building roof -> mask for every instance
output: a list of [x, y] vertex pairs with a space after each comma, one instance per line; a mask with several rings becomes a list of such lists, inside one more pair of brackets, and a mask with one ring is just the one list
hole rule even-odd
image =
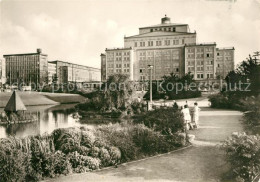
[[21, 56], [32, 55], [36, 55], [49, 56], [47, 54], [37, 53], [24, 53], [22, 54], [11, 54], [3, 55], [3, 57], [16, 56]]
[[91, 67], [83, 65], [73, 63], [69, 62], [67, 62], [59, 60], [54, 60], [56, 61], [48, 61], [48, 63], [55, 63], [56, 64], [58, 62], [69, 64], [78, 66], [82, 66], [83, 67], [92, 69], [101, 70], [100, 68]]
[[188, 24], [173, 23], [164, 23], [164, 24], [150, 25], [152, 26], [140, 27], [139, 29], [153, 28], [160, 27], [167, 27], [172, 26], [170, 27], [175, 26], [187, 26]]
[[185, 35], [195, 34], [197, 33], [183, 32], [170, 32], [160, 31], [156, 31], [154, 32], [150, 32], [137, 35], [126, 37], [125, 38], [125, 39], [129, 38], [133, 38], [146, 37], [153, 37], [166, 36], [170, 36]]
[[27, 110], [25, 106], [20, 97], [16, 91], [14, 91], [11, 96], [4, 110], [7, 111], [14, 112], [18, 111], [22, 111]]
[[113, 49], [109, 48], [106, 48], [106, 51], [111, 51], [124, 50], [132, 50], [134, 48], [130, 47], [125, 47], [123, 48], [111, 48]]
[[209, 42], [205, 43], [197, 43], [185, 44], [185, 47], [189, 47], [198, 46], [207, 46], [211, 45], [216, 46], [216, 42]]
[[217, 50], [235, 50], [235, 48], [233, 47], [224, 47], [220, 48], [217, 48]]

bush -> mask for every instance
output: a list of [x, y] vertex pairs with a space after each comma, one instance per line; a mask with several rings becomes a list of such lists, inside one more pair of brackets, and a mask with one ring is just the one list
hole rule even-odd
[[13, 149], [10, 151], [5, 151], [5, 149], [0, 146], [0, 180], [2, 181], [15, 182], [24, 181], [26, 177], [27, 173], [26, 169], [26, 165], [28, 165], [28, 161], [26, 159], [28, 156], [20, 150], [18, 149]]
[[142, 152], [143, 153], [147, 155], [153, 155], [158, 153], [162, 153], [170, 151], [173, 147], [168, 144], [165, 139], [165, 136], [161, 135], [159, 132], [155, 132], [152, 130], [148, 128], [143, 125], [138, 125], [133, 129], [132, 134], [133, 132], [133, 140], [137, 147], [139, 147]]
[[244, 133], [233, 133], [232, 137], [225, 141], [222, 146], [226, 153], [226, 160], [230, 163], [232, 171], [237, 181], [241, 181], [250, 182], [260, 173], [260, 137], [257, 135], [247, 135]]
[[[181, 142], [179, 135], [173, 134], [163, 135], [160, 130], [162, 126], [158, 127], [156, 131], [142, 124], [135, 125], [131, 122], [124, 122], [122, 123], [112, 124], [100, 126], [95, 130], [91, 130], [83, 128], [77, 128], [57, 129], [51, 135], [35, 136], [29, 137], [22, 139], [10, 138], [4, 139], [0, 139], [0, 179], [4, 181], [39, 181], [47, 177], [54, 177], [60, 175], [65, 175], [74, 172], [84, 172], [99, 169], [99, 168], [118, 164], [119, 163], [134, 160], [159, 153], [167, 152], [173, 149], [177, 146], [181, 146]], [[167, 127], [173, 127], [171, 124]], [[177, 126], [175, 122], [174, 126]]]
[[137, 159], [141, 157], [137, 154], [139, 154], [138, 149], [133, 141], [130, 131], [132, 130], [132, 125], [124, 123], [125, 124], [118, 124], [117, 122], [117, 124], [102, 126], [99, 127], [96, 132], [100, 139], [104, 141], [110, 145], [119, 148], [119, 149], [121, 153], [121, 161], [124, 162]]
[[183, 115], [182, 114], [180, 111], [173, 108], [162, 108], [151, 111], [140, 115], [134, 118], [134, 122], [137, 123], [142, 123], [149, 128], [152, 128], [156, 130], [154, 131], [158, 131], [165, 135], [170, 135], [178, 132], [182, 132], [184, 129]]
[[76, 151], [71, 153], [68, 156], [70, 162], [73, 168], [74, 172], [75, 172], [79, 173], [88, 171], [92, 170], [99, 169], [100, 165], [100, 160], [96, 158], [93, 158], [89, 156], [85, 156], [81, 155]]

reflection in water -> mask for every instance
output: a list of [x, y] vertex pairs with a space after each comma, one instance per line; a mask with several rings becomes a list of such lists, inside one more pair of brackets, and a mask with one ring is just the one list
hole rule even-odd
[[[30, 123], [26, 123], [7, 125], [0, 125], [0, 138], [5, 138], [11, 135], [18, 137], [23, 137], [31, 135], [36, 135], [46, 133], [50, 133], [54, 130], [58, 128], [64, 128], [76, 126], [86, 126], [86, 124], [80, 124], [77, 120], [72, 117], [73, 111], [74, 113], [73, 107], [74, 109], [75, 104], [66, 104], [66, 105], [44, 106], [31, 106], [27, 107], [27, 110], [33, 114], [36, 114], [38, 119], [37, 121]], [[1, 108], [0, 112], [4, 110]]]

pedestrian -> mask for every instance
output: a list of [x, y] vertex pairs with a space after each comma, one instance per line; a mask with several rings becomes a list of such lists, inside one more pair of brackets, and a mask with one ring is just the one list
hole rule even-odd
[[199, 120], [199, 113], [201, 109], [198, 107], [198, 103], [196, 101], [194, 104], [194, 112], [193, 119], [195, 123], [196, 128], [200, 127], [199, 126], [199, 122], [198, 124]]
[[184, 109], [182, 109], [182, 112], [184, 116], [184, 119], [186, 130], [193, 129], [193, 126], [191, 124], [191, 117], [189, 109], [187, 103], [185, 106], [184, 104]]
[[137, 100], [140, 104], [141, 103], [141, 99], [139, 95], [138, 97]]
[[178, 110], [178, 105], [176, 101], [174, 99], [173, 104], [173, 106], [174, 110]]

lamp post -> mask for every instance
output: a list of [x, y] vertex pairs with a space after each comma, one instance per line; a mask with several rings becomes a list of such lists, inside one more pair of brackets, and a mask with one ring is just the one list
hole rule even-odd
[[148, 65], [148, 69], [150, 70], [150, 103], [152, 103], [152, 73], [153, 65]]

